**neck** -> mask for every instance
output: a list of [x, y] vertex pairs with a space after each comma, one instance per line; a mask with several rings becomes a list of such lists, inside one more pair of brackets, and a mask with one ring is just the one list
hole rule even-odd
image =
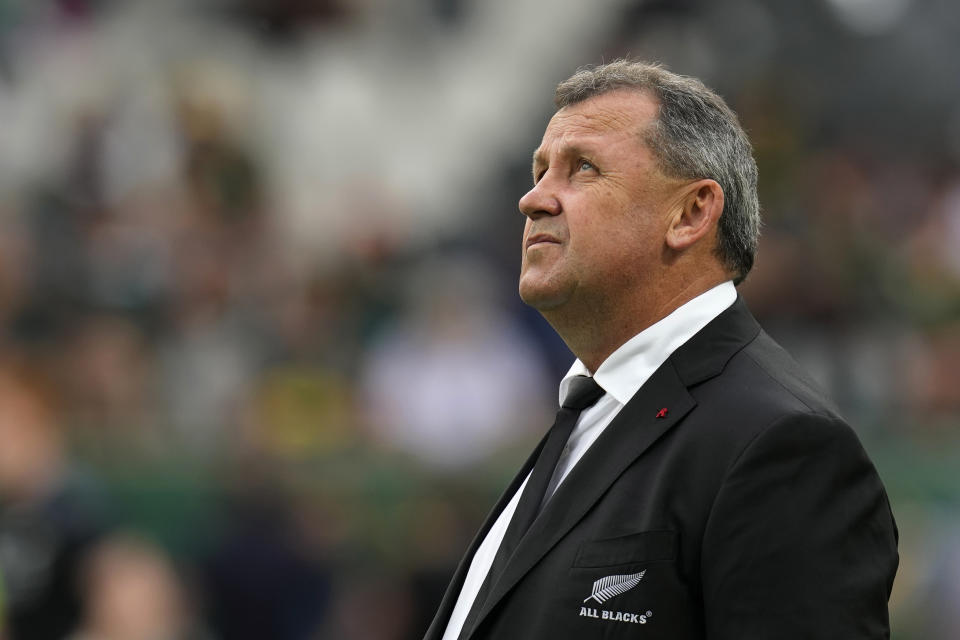
[[649, 292], [640, 292], [636, 295], [619, 297], [615, 300], [596, 299], [584, 301], [577, 309], [566, 308], [541, 311], [544, 317], [558, 333], [577, 358], [581, 360], [592, 374], [618, 348], [633, 337], [665, 317], [687, 302], [727, 280], [727, 276], [698, 278], [666, 290]]

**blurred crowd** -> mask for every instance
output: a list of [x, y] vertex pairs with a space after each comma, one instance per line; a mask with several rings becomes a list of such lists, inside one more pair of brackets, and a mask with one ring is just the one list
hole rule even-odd
[[[739, 113], [757, 148], [766, 225], [757, 267], [741, 290], [762, 322], [830, 390], [859, 432], [887, 484], [901, 531], [901, 569], [892, 601], [894, 638], [960, 638], [960, 208], [960, 88], [942, 86], [960, 57], [927, 50], [960, 34], [960, 9], [921, 10], [908, 0], [878, 2], [869, 16], [850, 2], [824, 1], [806, 18], [761, 2], [605, 2], [564, 12], [539, 11], [545, 3], [424, 0], [400, 9], [387, 2], [216, 0], [162, 3], [84, 0], [4, 1], [0, 1], [0, 640], [290, 639], [407, 640], [422, 636], [456, 563], [489, 506], [551, 419], [556, 385], [572, 356], [514, 293], [521, 220], [515, 204], [529, 184], [528, 158], [550, 113], [551, 86], [579, 64], [630, 53], [662, 60], [719, 88]], [[700, 38], [708, 24], [727, 29], [725, 37]], [[807, 62], [798, 54], [815, 43], [820, 53]], [[893, 49], [896, 66], [874, 52]]]

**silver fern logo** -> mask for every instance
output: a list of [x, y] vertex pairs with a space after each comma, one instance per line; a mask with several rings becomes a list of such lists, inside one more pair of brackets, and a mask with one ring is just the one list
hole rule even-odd
[[584, 601], [594, 600], [599, 604], [603, 604], [606, 600], [630, 590], [637, 586], [641, 581], [646, 571], [645, 570], [635, 574], [607, 576], [594, 582], [591, 594]]

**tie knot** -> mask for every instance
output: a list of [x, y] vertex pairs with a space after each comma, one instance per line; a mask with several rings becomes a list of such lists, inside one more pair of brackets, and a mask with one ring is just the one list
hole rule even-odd
[[604, 389], [597, 384], [593, 377], [581, 376], [572, 377], [569, 387], [568, 392], [562, 404], [562, 408], [572, 409], [580, 411], [595, 404], [600, 397], [604, 395]]

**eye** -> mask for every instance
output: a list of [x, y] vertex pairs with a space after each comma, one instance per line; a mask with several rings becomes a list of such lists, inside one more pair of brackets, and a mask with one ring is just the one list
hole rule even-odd
[[578, 161], [577, 167], [578, 171], [595, 171], [596, 169], [592, 162], [585, 159], [582, 159]]

